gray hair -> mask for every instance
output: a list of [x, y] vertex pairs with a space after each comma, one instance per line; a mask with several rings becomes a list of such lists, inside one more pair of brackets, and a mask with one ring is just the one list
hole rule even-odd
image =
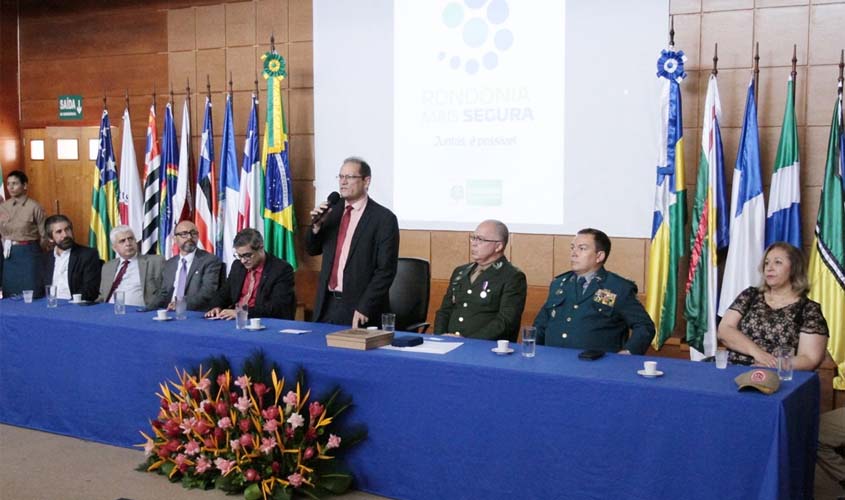
[[131, 227], [127, 225], [118, 225], [111, 229], [109, 235], [110, 243], [115, 246], [117, 237], [122, 234], [127, 232], [130, 233], [137, 239]]

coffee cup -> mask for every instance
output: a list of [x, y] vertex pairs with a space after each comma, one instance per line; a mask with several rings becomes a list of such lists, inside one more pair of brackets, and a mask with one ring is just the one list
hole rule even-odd
[[78, 294], [72, 294], [72, 301], [75, 302], [82, 302], [82, 294], [80, 293], [76, 293]]
[[161, 309], [157, 310], [157, 319], [162, 320], [164, 320], [168, 318], [168, 313], [167, 309]]
[[656, 374], [657, 370], [657, 362], [655, 361], [645, 361], [644, 364], [644, 373], [648, 375], [652, 375]]
[[261, 318], [253, 318], [249, 320], [249, 327], [253, 329], [259, 329], [262, 327], [261, 322]]
[[497, 350], [501, 352], [506, 352], [509, 348], [509, 341], [507, 340], [498, 340], [497, 343]]

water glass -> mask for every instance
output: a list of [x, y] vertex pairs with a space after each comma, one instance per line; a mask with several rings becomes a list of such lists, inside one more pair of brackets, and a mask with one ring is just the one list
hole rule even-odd
[[717, 350], [715, 354], [715, 364], [717, 369], [726, 369], [728, 362], [728, 350]]
[[57, 296], [57, 285], [45, 285], [45, 295], [47, 299], [47, 308], [56, 308], [58, 303]]
[[23, 290], [22, 292], [23, 298], [25, 303], [32, 303], [33, 297], [33, 290]]
[[536, 349], [536, 328], [532, 326], [524, 326], [522, 330], [522, 357], [534, 358]]
[[782, 347], [776, 351], [777, 356], [778, 376], [781, 381], [790, 381], [793, 377], [793, 349], [790, 347]]
[[114, 291], [114, 313], [117, 315], [123, 315], [126, 313], [125, 300], [125, 291]]
[[186, 313], [187, 309], [187, 305], [186, 301], [183, 296], [183, 298], [177, 298], [175, 302], [175, 316], [176, 320], [184, 320], [188, 318]]
[[382, 325], [382, 330], [389, 333], [393, 333], [395, 330], [395, 321], [396, 315], [393, 313], [385, 313], [381, 315]]
[[245, 329], [248, 325], [248, 306], [245, 304], [236, 304], [235, 308], [236, 314], [236, 329]]

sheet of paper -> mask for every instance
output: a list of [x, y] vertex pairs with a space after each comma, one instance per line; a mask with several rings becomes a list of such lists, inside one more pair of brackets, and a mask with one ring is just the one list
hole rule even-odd
[[310, 330], [289, 329], [283, 329], [278, 331], [282, 333], [298, 335], [310, 332]]
[[397, 347], [389, 345], [381, 347], [379, 349], [396, 350], [410, 352], [426, 353], [433, 354], [445, 354], [463, 345], [463, 342], [436, 342], [424, 339], [423, 344], [410, 347]]

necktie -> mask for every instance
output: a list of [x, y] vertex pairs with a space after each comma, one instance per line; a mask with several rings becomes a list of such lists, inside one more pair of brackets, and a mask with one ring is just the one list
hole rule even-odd
[[114, 292], [119, 286], [126, 272], [129, 262], [128, 260], [124, 260], [117, 274], [114, 279], [113, 283], [106, 298], [106, 302], [109, 302]]
[[578, 298], [582, 297], [587, 284], [586, 278], [582, 276], [578, 278], [577, 282], [577, 286], [576, 293]]
[[248, 307], [255, 288], [255, 273], [256, 275], [255, 269], [248, 271], [248, 287], [247, 291], [240, 304]]
[[338, 232], [335, 253], [330, 277], [328, 287], [331, 290], [336, 290], [338, 283], [338, 273], [342, 249], [347, 235], [346, 235], [351, 218], [351, 211], [353, 207], [350, 205], [345, 208]]
[[179, 299], [184, 298], [186, 284], [187, 278], [187, 259], [183, 258], [181, 260], [181, 264], [177, 281], [176, 292], [176, 298]]

